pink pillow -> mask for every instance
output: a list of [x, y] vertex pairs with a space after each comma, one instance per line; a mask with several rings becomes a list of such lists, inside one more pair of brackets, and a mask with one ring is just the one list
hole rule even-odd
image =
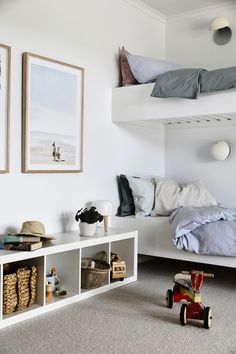
[[127, 52], [123, 46], [122, 49], [120, 51], [120, 66], [122, 82], [122, 86], [133, 85], [138, 84], [138, 82], [131, 71], [127, 58]]

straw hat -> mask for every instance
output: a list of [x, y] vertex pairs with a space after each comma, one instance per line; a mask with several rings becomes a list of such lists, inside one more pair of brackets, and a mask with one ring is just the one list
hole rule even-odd
[[16, 235], [21, 235], [34, 236], [38, 236], [47, 239], [51, 240], [55, 239], [55, 237], [48, 235], [45, 234], [45, 230], [44, 226], [41, 222], [37, 221], [25, 221], [27, 222], [23, 222], [22, 227], [19, 233], [13, 234]]

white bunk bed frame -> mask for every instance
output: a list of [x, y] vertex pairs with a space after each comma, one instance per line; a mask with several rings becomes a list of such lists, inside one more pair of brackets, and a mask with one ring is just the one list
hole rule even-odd
[[[150, 97], [154, 84], [152, 84], [137, 85], [118, 88], [113, 89], [112, 108], [112, 119], [114, 123], [121, 123], [125, 124], [151, 128], [164, 129], [194, 127], [207, 127], [232, 125], [236, 125], [236, 89], [216, 92], [208, 94], [201, 94], [198, 99], [194, 100], [178, 98], [169, 98], [167, 99]], [[152, 217], [138, 218], [132, 216], [128, 217], [112, 217], [112, 227], [125, 228], [138, 231], [138, 253], [146, 255], [216, 265], [236, 268], [236, 257], [215, 256], [205, 255], [199, 255], [180, 250], [173, 246], [171, 238], [171, 228], [167, 217]]]
[[126, 229], [130, 231], [138, 231], [138, 254], [165, 258], [208, 264], [236, 268], [236, 257], [205, 255], [200, 255], [178, 249], [174, 246], [173, 246], [171, 234], [171, 226], [167, 217], [143, 217], [138, 218], [134, 216], [120, 217], [114, 216], [112, 219], [112, 227]]
[[236, 125], [236, 89], [215, 92], [207, 94], [200, 94], [198, 99], [166, 98], [168, 99], [151, 97], [150, 95], [155, 84], [151, 83], [152, 84], [137, 85], [117, 88], [113, 89], [112, 108], [112, 119], [114, 123], [123, 123], [136, 125], [146, 127], [162, 129], [165, 128], [206, 127], [232, 125]]

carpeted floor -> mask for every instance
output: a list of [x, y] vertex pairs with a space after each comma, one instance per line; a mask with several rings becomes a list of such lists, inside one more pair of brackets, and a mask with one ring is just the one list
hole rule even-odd
[[184, 327], [180, 325], [179, 320], [180, 304], [175, 304], [172, 310], [165, 308], [165, 294], [167, 289], [172, 287], [172, 281], [174, 274], [182, 270], [189, 270], [199, 268], [196, 264], [187, 263], [161, 259], [154, 259], [139, 265], [139, 281], [132, 284], [38, 317], [10, 327], [0, 330], [0, 353], [7, 354], [21, 353], [28, 354], [68, 353], [121, 354], [131, 353], [190, 354], [231, 354], [236, 352], [236, 269], [232, 269], [200, 265], [200, 269], [211, 272], [215, 272], [215, 279], [206, 280], [202, 292], [204, 305], [211, 306], [213, 313], [213, 320], [211, 329], [205, 330], [201, 322], [193, 322]]

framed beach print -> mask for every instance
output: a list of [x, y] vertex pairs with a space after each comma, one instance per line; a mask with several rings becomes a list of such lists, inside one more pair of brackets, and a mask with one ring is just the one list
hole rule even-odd
[[83, 101], [84, 69], [79, 67], [51, 59], [29, 53], [23, 53], [23, 121], [22, 171], [26, 173], [81, 172], [82, 172], [83, 112]]
[[0, 44], [0, 173], [5, 173], [9, 172], [9, 132], [10, 110], [10, 82], [11, 60], [11, 47], [1, 44]]

